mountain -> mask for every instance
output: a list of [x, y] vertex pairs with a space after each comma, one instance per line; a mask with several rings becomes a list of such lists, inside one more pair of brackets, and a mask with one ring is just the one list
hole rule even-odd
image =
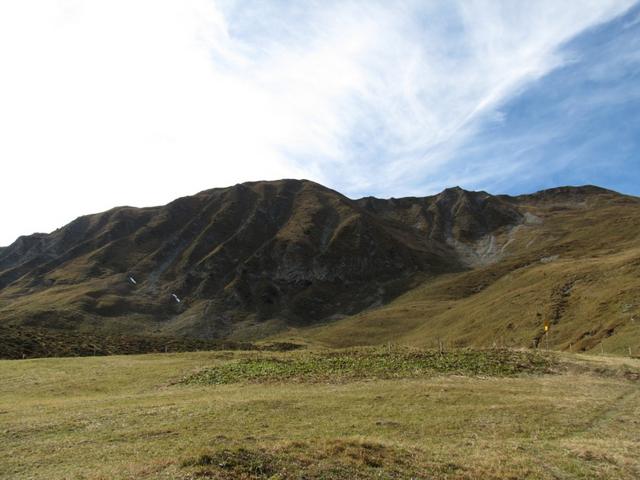
[[[392, 199], [365, 198], [354, 200], [306, 179], [247, 183], [204, 191], [157, 208], [120, 207], [98, 214], [81, 217], [50, 234], [27, 235], [0, 250], [0, 327], [102, 334], [185, 336], [203, 339], [251, 339], [285, 335], [331, 344], [379, 343], [390, 340], [427, 344], [437, 336], [462, 344], [488, 344], [506, 336], [520, 343], [538, 342], [542, 317], [560, 326], [578, 321], [583, 341], [553, 337], [552, 343], [566, 348], [565, 342], [592, 349], [601, 332], [614, 328], [608, 337], [619, 335], [621, 318], [629, 320], [640, 304], [640, 200], [596, 187], [563, 187], [515, 197], [451, 188], [433, 196]], [[474, 333], [473, 324], [492, 321]]]
[[[430, 278], [378, 308], [366, 310], [341, 321], [299, 331], [292, 329], [282, 338], [298, 338], [333, 346], [349, 346], [395, 342], [424, 347], [434, 347], [439, 345], [466, 346], [546, 347], [567, 350], [640, 355], [640, 199], [623, 195], [596, 187], [563, 187], [515, 197], [499, 197], [522, 213], [521, 221], [492, 231], [471, 242], [453, 241], [462, 262], [466, 262], [468, 269]], [[544, 337], [543, 325], [546, 320], [550, 326], [548, 337]]]

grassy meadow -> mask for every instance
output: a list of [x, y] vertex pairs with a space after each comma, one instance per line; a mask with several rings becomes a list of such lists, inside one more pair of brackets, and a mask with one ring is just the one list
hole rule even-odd
[[285, 352], [226, 351], [0, 361], [0, 479], [298, 479], [381, 478], [452, 479], [498, 478], [563, 479], [635, 479], [640, 477], [640, 360], [615, 357], [500, 350], [460, 350], [445, 352], [389, 347], [342, 350], [316, 350]]

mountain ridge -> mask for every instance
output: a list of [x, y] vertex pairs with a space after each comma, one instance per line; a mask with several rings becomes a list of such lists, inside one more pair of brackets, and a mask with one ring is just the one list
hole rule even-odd
[[239, 183], [231, 187], [209, 189], [157, 207], [117, 207], [97, 214], [82, 216], [51, 233], [19, 237], [13, 244], [0, 249], [0, 322], [6, 325], [45, 328], [190, 336], [202, 338], [260, 338], [284, 331], [322, 324], [382, 307], [420, 285], [427, 284], [445, 275], [457, 275], [512, 260], [533, 247], [520, 242], [520, 236], [542, 233], [551, 220], [567, 214], [574, 223], [583, 212], [599, 212], [611, 209], [636, 212], [640, 200], [595, 186], [562, 187], [514, 197], [450, 188], [431, 196], [382, 199], [371, 197], [352, 199], [309, 180], [284, 180]]
[[333, 189], [311, 180], [287, 178], [278, 180], [257, 180], [238, 183], [227, 187], [215, 187], [203, 190], [191, 195], [187, 195], [176, 198], [167, 204], [142, 207], [137, 207], [130, 205], [121, 205], [112, 207], [104, 211], [80, 215], [66, 224], [50, 232], [35, 232], [18, 236], [14, 242], [0, 247], [0, 251], [5, 250], [19, 240], [28, 237], [47, 236], [82, 218], [105, 214], [112, 211], [123, 209], [148, 210], [161, 208], [179, 200], [193, 197], [215, 191], [220, 191], [244, 185], [270, 183], [287, 181], [311, 183], [330, 191], [334, 192], [352, 201], [361, 202], [370, 199], [384, 201], [393, 201], [436, 197], [450, 191], [460, 191], [490, 195], [499, 198], [522, 199], [555, 192], [559, 193], [576, 191], [580, 193], [590, 193], [613, 194], [631, 198], [640, 198], [635, 196], [591, 184], [561, 186], [538, 190], [534, 192], [514, 195], [504, 194], [490, 194], [484, 190], [474, 191], [465, 189], [459, 186], [447, 187], [438, 193], [422, 197], [413, 195], [402, 197], [386, 197], [366, 196], [355, 198], [348, 197]]

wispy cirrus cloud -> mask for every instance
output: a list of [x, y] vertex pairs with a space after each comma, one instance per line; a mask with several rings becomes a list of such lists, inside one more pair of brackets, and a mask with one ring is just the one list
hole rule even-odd
[[481, 121], [475, 134], [466, 139], [447, 163], [447, 172], [442, 169], [434, 171], [436, 178], [459, 178], [465, 185], [506, 193], [518, 193], [567, 184], [593, 183], [633, 194], [639, 194], [640, 164], [638, 157], [640, 150], [640, 25], [634, 20], [640, 12], [640, 5], [636, 4], [622, 16], [587, 30], [562, 45], [558, 51], [567, 61], [501, 104], [499, 110], [500, 122]]
[[[70, 0], [57, 2], [31, 0], [0, 5], [0, 126], [3, 181], [0, 198], [3, 227], [0, 244], [7, 243], [21, 233], [52, 229], [79, 215], [121, 204], [150, 205], [207, 188], [256, 178], [309, 177], [352, 195], [425, 193], [459, 179], [469, 179], [472, 186], [483, 182], [471, 165], [453, 175], [443, 174], [450, 165], [457, 165], [471, 138], [501, 120], [502, 107], [531, 83], [575, 60], [561, 46], [586, 30], [619, 16], [634, 3], [628, 0], [508, 2], [486, 1], [430, 2], [313, 1], [303, 2], [270, 1]], [[496, 162], [483, 172], [487, 178], [507, 172], [504, 162]]]

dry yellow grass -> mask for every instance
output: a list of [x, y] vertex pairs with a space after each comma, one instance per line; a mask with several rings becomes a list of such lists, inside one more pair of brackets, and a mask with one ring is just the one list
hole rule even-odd
[[[384, 478], [427, 478], [636, 479], [640, 474], [640, 385], [622, 374], [640, 371], [640, 361], [608, 357], [561, 356], [562, 373], [504, 378], [489, 377], [437, 376], [406, 379], [358, 381], [339, 383], [243, 383], [213, 386], [174, 384], [190, 372], [257, 353], [239, 352], [201, 352], [193, 353], [33, 360], [0, 361], [0, 479], [184, 479], [207, 474], [215, 478], [290, 478], [282, 468], [290, 472], [305, 471], [310, 478], [371, 478], [376, 471]], [[208, 465], [206, 460], [222, 458], [228, 466]], [[301, 353], [258, 354], [283, 357]]]
[[552, 322], [547, 344], [554, 349], [640, 356], [640, 224], [632, 219], [640, 215], [640, 206], [625, 203], [621, 206], [604, 202], [557, 211], [558, 205], [540, 205], [529, 209], [542, 223], [505, 231], [498, 235], [496, 241], [504, 255], [498, 261], [469, 271], [444, 275], [429, 279], [386, 305], [370, 309], [353, 316], [310, 328], [292, 329], [274, 337], [337, 347], [393, 342], [419, 346], [436, 347], [439, 341], [449, 346], [488, 346], [529, 347], [546, 345], [542, 338], [544, 319]]

